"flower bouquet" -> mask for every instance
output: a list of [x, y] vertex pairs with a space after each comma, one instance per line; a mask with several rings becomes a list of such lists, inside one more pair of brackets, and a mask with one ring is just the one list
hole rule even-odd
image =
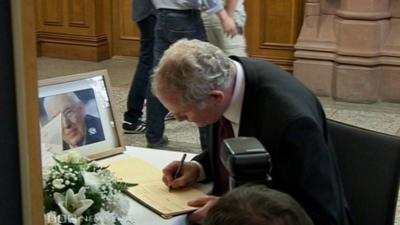
[[71, 152], [54, 158], [55, 165], [43, 171], [43, 184], [45, 216], [45, 225], [120, 225], [130, 223], [125, 218], [128, 212], [129, 202], [123, 194], [128, 188], [136, 184], [127, 183], [118, 181], [108, 169], [100, 165], [83, 157], [78, 152]]

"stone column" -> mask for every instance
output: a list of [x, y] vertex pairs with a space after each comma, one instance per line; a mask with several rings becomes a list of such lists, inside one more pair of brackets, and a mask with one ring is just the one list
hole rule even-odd
[[305, 16], [302, 29], [296, 45], [294, 69], [294, 76], [303, 82], [319, 96], [330, 96], [337, 100], [352, 102], [372, 103], [380, 101], [400, 102], [400, 4], [400, 0], [343, 0], [339, 1], [329, 0], [306, 0], [305, 7]]

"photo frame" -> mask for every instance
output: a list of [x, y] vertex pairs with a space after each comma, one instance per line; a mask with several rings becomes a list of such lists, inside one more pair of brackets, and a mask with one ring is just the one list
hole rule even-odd
[[120, 153], [124, 151], [121, 128], [115, 121], [114, 109], [111, 94], [111, 89], [108, 74], [106, 70], [99, 70], [90, 72], [40, 80], [39, 85], [40, 132], [41, 136], [42, 165], [51, 164], [54, 155], [62, 154], [72, 150], [78, 152], [91, 159], [98, 159]]

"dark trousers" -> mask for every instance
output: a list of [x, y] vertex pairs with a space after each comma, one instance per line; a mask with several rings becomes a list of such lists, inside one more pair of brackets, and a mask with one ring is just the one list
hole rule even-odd
[[145, 98], [146, 98], [148, 84], [149, 82], [149, 77], [152, 71], [153, 65], [154, 33], [154, 29], [156, 22], [156, 15], [150, 15], [150, 16], [142, 20], [137, 23], [141, 34], [140, 47], [140, 53], [139, 60], [133, 80], [129, 91], [127, 103], [127, 110], [124, 114], [124, 120], [130, 122], [135, 123], [142, 116], [142, 112]]
[[[203, 23], [201, 18], [200, 11], [196, 10], [179, 10], [159, 9], [157, 12], [157, 20], [155, 30], [154, 61], [155, 66], [158, 64], [164, 52], [170, 45], [183, 38], [192, 39], [197, 39], [205, 41], [207, 40]], [[149, 143], [155, 143], [160, 141], [163, 135], [165, 127], [164, 122], [164, 118], [167, 113], [167, 110], [151, 92], [151, 88], [149, 87], [149, 92], [147, 102], [147, 125], [146, 138]], [[200, 139], [204, 149], [207, 145], [207, 128], [200, 128]]]

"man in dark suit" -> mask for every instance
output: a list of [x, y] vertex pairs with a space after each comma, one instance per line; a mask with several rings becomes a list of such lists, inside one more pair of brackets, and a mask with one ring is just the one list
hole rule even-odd
[[63, 150], [65, 150], [94, 143], [105, 140], [105, 139], [100, 119], [96, 117], [86, 114], [85, 106], [77, 96], [72, 92], [68, 93], [45, 97], [43, 104], [49, 119], [53, 118], [60, 114], [62, 115], [61, 119], [62, 125]]
[[[174, 174], [180, 162], [173, 162], [163, 169], [163, 182], [172, 188], [181, 188], [191, 185], [197, 181], [208, 180], [214, 181], [213, 194], [220, 195], [227, 191], [227, 175], [219, 159], [219, 137], [227, 127], [231, 126], [230, 136], [249, 136], [256, 137], [272, 155], [272, 188], [289, 194], [303, 206], [316, 225], [349, 225], [348, 211], [334, 152], [329, 143], [324, 112], [318, 100], [308, 89], [287, 73], [278, 67], [263, 61], [234, 57], [228, 58], [218, 48], [204, 42], [181, 40], [167, 50], [155, 71], [153, 79], [153, 91], [165, 107], [176, 115], [177, 120], [187, 120], [195, 123], [200, 127], [212, 124], [211, 148], [195, 157], [193, 161], [184, 163], [181, 177], [174, 179]], [[210, 197], [193, 201], [189, 204], [202, 207], [191, 215], [190, 219], [196, 222], [202, 222], [209, 209], [219, 198], [211, 195]]]

